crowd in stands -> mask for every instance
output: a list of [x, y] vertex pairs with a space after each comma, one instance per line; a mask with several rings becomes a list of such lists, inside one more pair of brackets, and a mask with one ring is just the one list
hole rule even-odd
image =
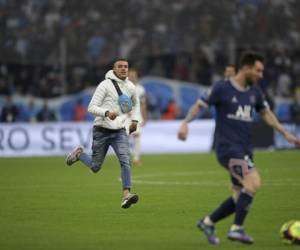
[[34, 101], [31, 100], [28, 104], [29, 105], [20, 106], [16, 105], [13, 101], [11, 96], [6, 96], [4, 104], [1, 110], [0, 118], [0, 122], [8, 123], [13, 122], [48, 122], [57, 121], [57, 118], [55, 114], [48, 106], [47, 101], [44, 101], [44, 102], [41, 108], [37, 108], [35, 105]]
[[[113, 59], [117, 57], [126, 57], [139, 71], [141, 75], [152, 75], [192, 82], [208, 86], [221, 76], [224, 66], [229, 63], [235, 63], [241, 51], [249, 48], [260, 49], [267, 57], [265, 77], [262, 87], [269, 96], [292, 98], [300, 85], [300, 0], [246, 0], [224, 1], [194, 0], [129, 0], [125, 2], [120, 0], [103, 1], [61, 0], [0, 0], [0, 95], [30, 95], [42, 98], [54, 98], [67, 94], [78, 93], [89, 86], [96, 86], [103, 78]], [[87, 116], [78, 102], [78, 116], [75, 121]], [[47, 118], [34, 118], [55, 120], [51, 115]]]
[[71, 108], [68, 112], [69, 117], [66, 120], [60, 113], [60, 108], [55, 109], [48, 104], [48, 100], [44, 99], [42, 103], [38, 105], [33, 99], [29, 99], [28, 103], [22, 104], [22, 105], [13, 100], [12, 96], [5, 96], [3, 105], [0, 106], [0, 122], [31, 122], [29, 123], [42, 122], [67, 121], [65, 120], [78, 122], [82, 121], [91, 120], [92, 118], [88, 116], [87, 109], [86, 105], [83, 104], [81, 99], [79, 98], [75, 104]]

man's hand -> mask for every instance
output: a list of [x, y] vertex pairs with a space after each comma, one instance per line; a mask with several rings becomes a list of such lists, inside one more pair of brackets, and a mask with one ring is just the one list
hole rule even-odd
[[129, 134], [130, 134], [136, 131], [137, 130], [137, 126], [138, 122], [136, 121], [132, 121], [132, 122], [129, 128]]
[[184, 121], [181, 126], [179, 130], [177, 135], [179, 140], [185, 141], [187, 139], [188, 133], [188, 123], [185, 121]]
[[119, 114], [117, 112], [113, 112], [107, 111], [105, 113], [105, 117], [107, 117], [111, 120], [117, 119], [116, 118]]
[[285, 139], [289, 142], [294, 144], [297, 148], [300, 148], [300, 140], [299, 140], [294, 136], [291, 134], [287, 132], [284, 134]]

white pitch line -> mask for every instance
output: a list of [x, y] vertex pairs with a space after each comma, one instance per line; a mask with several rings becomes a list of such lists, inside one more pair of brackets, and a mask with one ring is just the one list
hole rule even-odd
[[137, 178], [149, 178], [154, 177], [177, 176], [196, 176], [194, 175], [201, 176], [213, 174], [215, 175], [218, 174], [223, 174], [222, 172], [218, 171], [196, 171], [192, 172], [171, 172], [163, 173], [165, 172], [153, 174], [149, 174], [134, 176]]
[[[161, 178], [173, 176], [173, 177], [180, 176], [204, 176], [214, 174], [214, 175], [223, 173], [219, 171], [196, 171], [190, 172], [184, 171], [182, 172], [166, 172], [154, 174], [139, 175], [132, 178], [133, 183], [143, 184], [148, 185], [153, 185], [170, 186], [174, 185], [189, 186], [226, 186], [231, 185], [229, 181], [202, 181], [169, 181], [159, 180]], [[296, 186], [296, 187], [300, 186], [300, 182], [296, 179], [289, 178], [287, 179], [281, 179], [280, 181], [272, 180], [263, 182], [263, 186]], [[154, 178], [158, 180], [144, 180], [149, 178]]]
[[133, 183], [144, 184], [149, 185], [153, 185], [170, 186], [176, 185], [185, 186], [225, 186], [227, 185], [228, 187], [228, 183], [222, 183], [204, 182], [189, 182], [171, 181], [149, 181], [137, 180], [133, 180]]
[[[226, 182], [221, 183], [219, 182], [190, 182], [170, 181], [147, 181], [134, 179], [133, 182], [133, 183], [140, 184], [151, 185], [170, 186], [174, 185], [189, 186], [227, 186], [231, 184], [228, 182], [224, 183]], [[300, 183], [279, 182], [278, 182], [264, 182], [263, 186], [296, 186], [296, 187], [300, 186]]]

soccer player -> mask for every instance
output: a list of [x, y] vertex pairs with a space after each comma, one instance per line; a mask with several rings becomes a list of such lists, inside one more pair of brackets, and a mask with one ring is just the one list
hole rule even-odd
[[[230, 78], [234, 77], [236, 74], [236, 70], [234, 66], [230, 64], [228, 65], [224, 68], [223, 74], [224, 80], [230, 80]], [[215, 146], [216, 138], [216, 132], [214, 132], [213, 147], [214, 150], [216, 146], [216, 144]]]
[[[139, 83], [138, 78], [138, 73], [136, 69], [130, 68], [128, 74], [128, 79], [135, 84], [137, 93], [137, 97], [139, 98], [140, 106], [140, 112], [138, 116], [139, 121], [137, 130], [133, 133], [131, 134], [132, 136], [132, 141], [133, 145], [132, 152], [132, 164], [137, 167], [141, 166], [141, 158], [140, 154], [141, 150], [141, 139], [142, 127], [145, 123], [147, 119], [146, 95], [145, 88]], [[132, 114], [132, 113], [127, 114], [130, 122]]]
[[232, 184], [233, 194], [220, 204], [218, 208], [198, 222], [197, 227], [204, 232], [211, 244], [219, 244], [220, 241], [215, 234], [214, 224], [232, 214], [235, 214], [233, 223], [228, 233], [227, 237], [232, 240], [250, 244], [254, 242], [253, 238], [246, 233], [243, 227], [244, 222], [253, 199], [261, 184], [260, 177], [252, 161], [252, 146], [250, 140], [250, 126], [253, 119], [253, 110], [259, 112], [266, 123], [275, 129], [284, 136], [287, 141], [294, 144], [299, 147], [300, 141], [295, 137], [286, 131], [269, 108], [261, 92], [255, 85], [263, 77], [264, 65], [264, 60], [263, 56], [255, 52], [249, 51], [243, 53], [240, 63], [240, 68], [237, 75], [228, 80], [222, 80], [214, 86], [208, 98], [199, 98], [190, 109], [178, 132], [178, 138], [181, 140], [186, 140], [188, 133], [188, 123], [196, 117], [201, 108], [214, 105], [216, 109], [216, 152], [218, 160], [223, 167], [229, 172]]
[[123, 189], [123, 197], [121, 203], [121, 208], [128, 208], [133, 204], [138, 202], [138, 195], [130, 192], [131, 186], [131, 166], [129, 144], [128, 136], [125, 129], [127, 113], [123, 113], [118, 102], [119, 98], [119, 95], [113, 81], [118, 85], [121, 92], [131, 98], [133, 104], [132, 113], [132, 119], [129, 128], [129, 133], [133, 132], [137, 129], [138, 119], [138, 115], [140, 111], [139, 101], [136, 95], [136, 88], [134, 84], [128, 80], [128, 61], [124, 59], [117, 59], [113, 65], [113, 69], [107, 72], [104, 80], [99, 84], [94, 93], [88, 107], [88, 111], [95, 116], [93, 131], [92, 153], [91, 157], [83, 151], [83, 146], [77, 146], [66, 158], [66, 164], [70, 166], [79, 160], [87, 166], [92, 172], [97, 173], [101, 168], [109, 147], [110, 145], [115, 152], [119, 160], [121, 168], [121, 177]]

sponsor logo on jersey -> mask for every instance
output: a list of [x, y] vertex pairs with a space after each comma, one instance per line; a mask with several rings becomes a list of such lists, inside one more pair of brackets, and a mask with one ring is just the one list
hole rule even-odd
[[233, 119], [242, 121], [251, 122], [253, 120], [251, 116], [251, 105], [247, 105], [241, 106], [243, 105], [238, 105], [238, 107], [235, 114], [229, 114], [226, 116], [230, 119]]

